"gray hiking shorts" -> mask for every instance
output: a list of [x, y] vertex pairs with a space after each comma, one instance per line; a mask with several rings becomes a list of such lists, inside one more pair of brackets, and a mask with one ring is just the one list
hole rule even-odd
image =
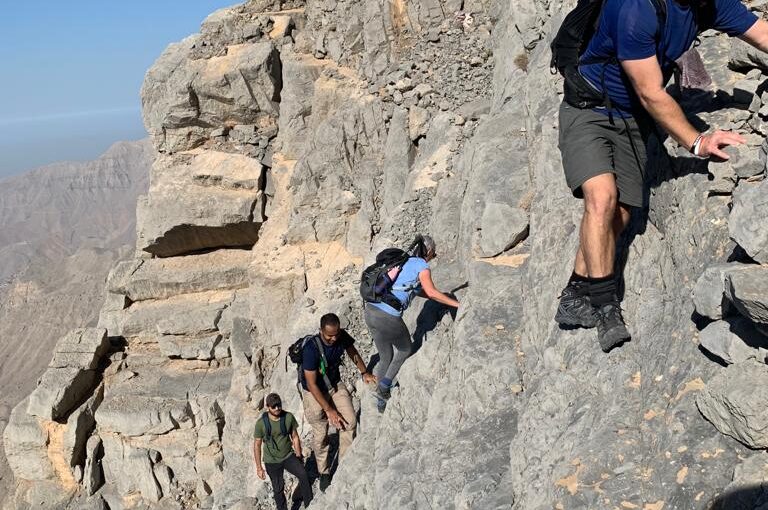
[[582, 185], [590, 178], [609, 172], [615, 174], [618, 191], [618, 201], [626, 205], [636, 207], [643, 207], [644, 185], [644, 176], [646, 161], [646, 144], [650, 130], [645, 126], [640, 127], [634, 118], [623, 119], [618, 116], [614, 116], [612, 125], [608, 116], [589, 109], [578, 109], [562, 101], [559, 113], [559, 145], [567, 184], [576, 198], [583, 198]]

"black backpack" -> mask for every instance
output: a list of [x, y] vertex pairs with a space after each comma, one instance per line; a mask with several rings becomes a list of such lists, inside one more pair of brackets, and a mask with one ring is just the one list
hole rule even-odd
[[[605, 0], [578, 0], [576, 7], [567, 15], [551, 44], [552, 59], [550, 63], [551, 71], [560, 73], [564, 78], [564, 98], [567, 103], [577, 108], [586, 109], [603, 106], [609, 109], [613, 106], [607, 94], [599, 92], [584, 79], [578, 71], [579, 59], [586, 49], [597, 28]], [[715, 18], [714, 0], [706, 0], [701, 2], [694, 2], [694, 12], [699, 33], [713, 27]], [[649, 0], [654, 5], [659, 23], [657, 34], [657, 42], [661, 37], [666, 23], [667, 9], [666, 0]], [[601, 62], [604, 64], [617, 63], [617, 59], [613, 57]], [[582, 64], [593, 64], [599, 62], [591, 61]], [[603, 91], [606, 87], [601, 83]]]
[[304, 376], [303, 375], [302, 366], [304, 349], [310, 342], [314, 342], [316, 347], [320, 353], [321, 361], [320, 373], [327, 389], [331, 395], [335, 391], [327, 374], [328, 363], [325, 355], [319, 335], [310, 335], [300, 338], [290, 345], [287, 351], [285, 364], [287, 369], [287, 365], [289, 358], [297, 367], [297, 386], [299, 391], [299, 395], [302, 396], [301, 388], [300, 386]]
[[422, 237], [418, 235], [407, 250], [396, 248], [387, 248], [377, 254], [375, 263], [365, 268], [362, 273], [360, 285], [360, 294], [365, 302], [376, 303], [384, 303], [401, 312], [402, 304], [392, 293], [392, 287], [403, 266], [411, 256], [412, 251], [416, 250], [414, 256], [425, 256], [425, 250]]
[[[275, 449], [278, 448], [276, 442], [272, 434], [271, 420], [268, 412], [264, 412], [261, 417], [264, 424], [265, 430], [265, 439], [269, 440], [272, 444]], [[286, 413], [282, 412], [279, 419], [280, 431], [281, 435], [285, 436], [289, 436], [286, 423]]]

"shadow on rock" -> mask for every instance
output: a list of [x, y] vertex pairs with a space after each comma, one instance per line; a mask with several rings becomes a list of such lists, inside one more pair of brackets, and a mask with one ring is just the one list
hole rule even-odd
[[752, 510], [768, 508], [768, 484], [764, 483], [761, 483], [748, 486], [744, 486], [726, 491], [725, 493], [716, 497], [706, 510]]
[[[417, 318], [417, 322], [415, 330], [412, 336], [413, 340], [411, 356], [419, 351], [422, 346], [427, 339], [428, 334], [436, 328], [446, 314], [450, 314], [455, 321], [457, 309], [444, 305], [432, 300], [428, 300], [423, 307]], [[469, 285], [465, 283], [445, 294], [456, 300], [455, 292], [465, 288]]]

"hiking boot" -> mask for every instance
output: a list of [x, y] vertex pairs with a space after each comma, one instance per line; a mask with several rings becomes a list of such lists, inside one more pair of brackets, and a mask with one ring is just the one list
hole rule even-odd
[[607, 353], [614, 348], [630, 340], [631, 338], [623, 319], [620, 306], [617, 302], [603, 304], [600, 308], [595, 308], [597, 319], [598, 341], [603, 351]]
[[319, 481], [319, 488], [321, 492], [325, 492], [330, 485], [331, 483], [331, 478], [330, 474], [320, 474]]
[[595, 313], [595, 309], [591, 304], [588, 292], [588, 288], [586, 284], [581, 282], [569, 282], [561, 293], [558, 308], [554, 319], [559, 324], [569, 326], [574, 326], [587, 328], [591, 328], [597, 326], [597, 317]]
[[377, 384], [375, 389], [373, 392], [377, 399], [387, 400], [391, 398], [391, 387], [382, 386], [381, 384]]
[[387, 404], [387, 400], [391, 397], [391, 393], [390, 388], [377, 384], [375, 388], [372, 393], [376, 401], [377, 410], [380, 414], [384, 412]]

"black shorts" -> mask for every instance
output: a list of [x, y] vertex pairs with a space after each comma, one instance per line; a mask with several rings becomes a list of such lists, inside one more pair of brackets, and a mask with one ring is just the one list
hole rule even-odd
[[609, 172], [616, 176], [619, 202], [629, 206], [638, 207], [643, 206], [644, 186], [644, 176], [646, 161], [646, 145], [650, 131], [647, 125], [639, 126], [637, 121], [631, 117], [623, 119], [615, 114], [612, 125], [608, 116], [590, 109], [578, 109], [564, 102], [560, 105], [559, 118], [559, 145], [567, 184], [576, 198], [583, 198], [582, 185], [590, 178]]

